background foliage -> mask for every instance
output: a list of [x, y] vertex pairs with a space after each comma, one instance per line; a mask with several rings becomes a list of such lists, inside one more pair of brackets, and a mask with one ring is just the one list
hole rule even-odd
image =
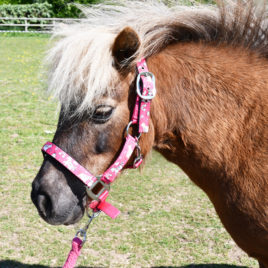
[[[32, 14], [31, 7], [32, 4], [34, 8], [39, 8], [39, 12], [35, 11], [34, 10], [35, 14], [42, 13], [47, 13], [47, 8], [49, 5], [49, 12], [50, 16], [54, 17], [65, 18], [76, 18], [81, 16], [81, 11], [74, 5], [78, 3], [81, 4], [95, 4], [100, 2], [103, 0], [46, 0], [46, 3], [42, 0], [0, 0], [0, 9], [2, 4], [9, 4], [8, 8], [9, 12], [13, 13], [19, 16], [23, 9], [24, 11], [26, 8], [28, 13]], [[210, 4], [216, 2], [213, 0], [186, 0], [180, 1], [186, 4], [201, 3], [208, 3]], [[164, 0], [165, 3], [169, 5], [175, 0]], [[19, 9], [19, 13], [16, 13], [18, 9]], [[4, 7], [7, 9], [7, 6]]]
[[[30, 10], [32, 9], [31, 6], [36, 10], [37, 8], [39, 11], [39, 13], [47, 13], [49, 8], [49, 17], [56, 17], [63, 18], [67, 17], [72, 18], [79, 17], [80, 13], [79, 9], [75, 5], [76, 3], [85, 4], [94, 4], [100, 1], [94, 0], [48, 0], [45, 2], [41, 0], [0, 0], [0, 9], [2, 3], [2, 9], [8, 9], [9, 13], [15, 14], [19, 17], [22, 10], [26, 10], [32, 14]], [[39, 14], [35, 10], [35, 14]], [[24, 17], [28, 17], [27, 15]], [[48, 16], [43, 16], [46, 17]]]
[[21, 17], [38, 18], [42, 17], [43, 18], [47, 18], [52, 17], [53, 14], [52, 9], [52, 5], [46, 2], [44, 3], [39, 3], [20, 5], [18, 4], [14, 5], [8, 4], [0, 5], [0, 17]]

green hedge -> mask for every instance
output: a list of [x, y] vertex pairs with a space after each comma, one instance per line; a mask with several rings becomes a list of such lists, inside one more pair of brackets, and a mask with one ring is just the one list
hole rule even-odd
[[[101, 0], [46, 0], [46, 3], [42, 0], [0, 0], [0, 14], [2, 13], [1, 10], [3, 9], [6, 15], [10, 14], [10, 16], [16, 16], [9, 13], [16, 13], [17, 16], [22, 16], [19, 14], [23, 10], [27, 9], [31, 10], [36, 7], [40, 11], [45, 13], [49, 13], [49, 17], [70, 18], [75, 18], [80, 17], [81, 12], [77, 7], [76, 9], [75, 3], [86, 4], [95, 4]], [[5, 4], [2, 7], [1, 4]], [[42, 17], [47, 17], [46, 15]]]
[[8, 4], [0, 5], [0, 17], [20, 17], [39, 18], [48, 18], [52, 17], [53, 13], [52, 9], [52, 5], [46, 2], [44, 3], [39, 3], [20, 5], [14, 5]]
[[[81, 12], [75, 5], [75, 3], [86, 4], [95, 4], [100, 2], [103, 0], [46, 0], [45, 4], [42, 0], [0, 0], [0, 16], [5, 17], [42, 17], [46, 18], [50, 17], [67, 18], [77, 18], [81, 16]], [[215, 0], [195, 0], [195, 2], [200, 3], [215, 3]], [[189, 5], [194, 1], [192, 0], [181, 0], [178, 2], [183, 2]], [[164, 1], [167, 5], [171, 4], [175, 1], [165, 0]], [[2, 4], [7, 3], [9, 4]]]
[[75, 5], [75, 3], [86, 4], [94, 4], [100, 2], [100, 0], [48, 0], [46, 1], [52, 5], [52, 9], [55, 17], [64, 18], [79, 18], [81, 14], [81, 12]]

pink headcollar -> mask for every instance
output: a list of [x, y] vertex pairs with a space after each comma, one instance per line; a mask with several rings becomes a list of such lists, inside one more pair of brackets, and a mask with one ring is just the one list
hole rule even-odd
[[[120, 154], [114, 163], [99, 177], [93, 175], [69, 155], [54, 144], [48, 141], [42, 148], [42, 151], [46, 154], [51, 156], [60, 163], [87, 186], [87, 194], [92, 200], [89, 207], [95, 211], [101, 210], [102, 211], [112, 218], [116, 218], [120, 212], [117, 208], [106, 202], [106, 198], [108, 197], [110, 185], [117, 177], [132, 155], [136, 147], [138, 154], [136, 157], [133, 164], [133, 168], [137, 168], [142, 162], [142, 157], [140, 153], [139, 140], [141, 134], [148, 132], [149, 128], [150, 104], [156, 93], [154, 75], [148, 71], [147, 65], [145, 60], [143, 57], [137, 64], [138, 75], [136, 83], [137, 96], [132, 118], [127, 127], [127, 137], [123, 148]], [[133, 124], [139, 124], [139, 137], [134, 137], [128, 134], [128, 129]], [[98, 193], [95, 193], [95, 188], [100, 189]], [[100, 186], [100, 183], [102, 187], [95, 187]]]

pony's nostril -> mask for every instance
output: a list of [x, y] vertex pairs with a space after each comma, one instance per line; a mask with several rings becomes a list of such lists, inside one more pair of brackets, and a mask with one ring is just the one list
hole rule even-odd
[[45, 194], [41, 194], [39, 195], [38, 195], [37, 199], [37, 203], [40, 211], [45, 217], [49, 217], [51, 215], [52, 211], [52, 204], [51, 200], [49, 196]]

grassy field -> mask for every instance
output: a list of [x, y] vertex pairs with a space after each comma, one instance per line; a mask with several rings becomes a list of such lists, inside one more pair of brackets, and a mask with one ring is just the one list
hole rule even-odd
[[[89, 238], [78, 261], [78, 267], [223, 267], [257, 267], [257, 263], [238, 248], [224, 229], [207, 197], [186, 176], [178, 167], [166, 161], [158, 154], [153, 151], [151, 160], [141, 173], [132, 170], [124, 173], [113, 186], [109, 199], [123, 213], [115, 220], [110, 220], [107, 216], [103, 215], [96, 219], [88, 233]], [[0, 39], [0, 165], [0, 264], [0, 268], [19, 267], [58, 267], [62, 265], [69, 251], [71, 238], [82, 223], [72, 226], [50, 226], [41, 219], [30, 199], [31, 183], [42, 161], [40, 149], [44, 142], [51, 139], [57, 123], [56, 103], [51, 102], [42, 90], [43, 86], [40, 77], [40, 63], [49, 40], [47, 37], [24, 36], [10, 37], [2, 35]]]

